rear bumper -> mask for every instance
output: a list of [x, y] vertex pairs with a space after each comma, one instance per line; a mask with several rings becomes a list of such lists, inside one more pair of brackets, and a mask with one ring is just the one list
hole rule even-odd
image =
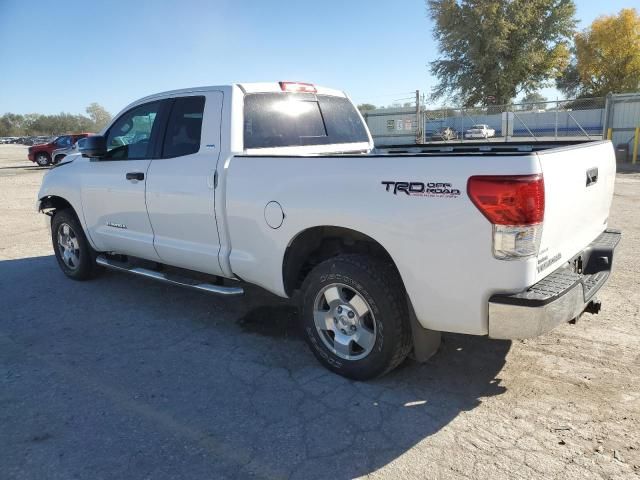
[[499, 339], [518, 339], [535, 337], [548, 331], [560, 324], [577, 318], [591, 305], [595, 305], [595, 295], [605, 283], [611, 271], [614, 251], [621, 237], [621, 232], [613, 230], [606, 230], [583, 251], [564, 266], [522, 292], [511, 294], [495, 294], [489, 300], [489, 337]]
[[34, 162], [35, 162], [35, 156], [33, 152], [28, 152], [28, 160]]

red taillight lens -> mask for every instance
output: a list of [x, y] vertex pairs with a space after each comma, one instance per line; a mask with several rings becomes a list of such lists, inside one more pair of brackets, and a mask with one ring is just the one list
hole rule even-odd
[[517, 175], [513, 176], [475, 176], [468, 178], [467, 191], [471, 200], [486, 218], [494, 225], [530, 225], [542, 223], [544, 216], [545, 200], [543, 175]]
[[279, 83], [281, 90], [286, 92], [309, 93], [316, 93], [317, 91], [315, 85], [309, 83], [297, 82], [281, 81]]

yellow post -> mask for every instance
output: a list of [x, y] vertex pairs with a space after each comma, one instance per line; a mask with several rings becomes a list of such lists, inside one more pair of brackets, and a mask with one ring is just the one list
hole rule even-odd
[[607, 139], [610, 140], [612, 139], [612, 130], [613, 130], [612, 128], [608, 128], [607, 135]]
[[638, 154], [638, 148], [640, 136], [640, 127], [636, 127], [635, 131], [633, 147], [632, 162], [632, 164], [635, 164], [637, 160]]

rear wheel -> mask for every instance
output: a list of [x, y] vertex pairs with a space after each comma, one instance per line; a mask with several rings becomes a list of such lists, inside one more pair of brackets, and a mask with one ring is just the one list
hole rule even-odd
[[382, 261], [365, 255], [341, 255], [318, 264], [308, 275], [303, 286], [302, 320], [305, 338], [315, 356], [327, 368], [343, 376], [358, 380], [366, 380], [382, 375], [396, 367], [405, 359], [411, 348], [411, 334], [404, 290], [398, 274], [393, 267]]
[[85, 280], [93, 277], [100, 270], [95, 261], [96, 253], [89, 244], [82, 228], [75, 214], [69, 209], [56, 211], [51, 221], [52, 242], [57, 261], [64, 274], [70, 278], [76, 280]]
[[45, 166], [49, 165], [50, 161], [50, 156], [45, 152], [41, 152], [37, 154], [36, 155], [35, 160], [38, 165], [41, 166]]

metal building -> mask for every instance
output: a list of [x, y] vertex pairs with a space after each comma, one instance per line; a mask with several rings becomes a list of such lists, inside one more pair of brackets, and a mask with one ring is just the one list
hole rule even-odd
[[640, 92], [635, 93], [619, 94], [611, 94], [607, 96], [607, 102], [605, 110], [605, 130], [607, 138], [611, 139], [616, 149], [616, 154], [619, 161], [629, 161], [632, 163], [636, 163], [640, 162], [639, 153], [640, 131]]

